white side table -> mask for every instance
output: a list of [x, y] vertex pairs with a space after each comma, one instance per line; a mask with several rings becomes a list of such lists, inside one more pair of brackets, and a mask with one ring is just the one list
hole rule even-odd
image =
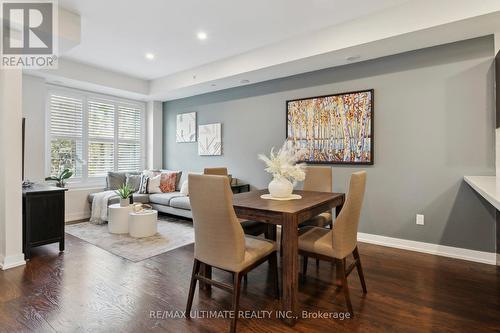
[[108, 223], [108, 232], [115, 234], [125, 234], [129, 232], [129, 214], [132, 210], [132, 206], [122, 207], [118, 204], [113, 204], [109, 206]]
[[154, 236], [157, 232], [157, 220], [158, 212], [155, 210], [149, 210], [145, 212], [136, 213], [132, 212], [129, 213], [129, 233], [131, 237], [140, 238]]

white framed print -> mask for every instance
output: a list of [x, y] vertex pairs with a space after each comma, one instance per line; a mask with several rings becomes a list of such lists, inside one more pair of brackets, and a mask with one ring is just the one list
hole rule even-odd
[[200, 156], [213, 156], [222, 155], [221, 125], [221, 123], [215, 123], [213, 124], [200, 125], [198, 128], [198, 152]]
[[196, 112], [191, 112], [189, 113], [177, 114], [176, 133], [176, 142], [179, 143], [192, 142], [196, 142]]

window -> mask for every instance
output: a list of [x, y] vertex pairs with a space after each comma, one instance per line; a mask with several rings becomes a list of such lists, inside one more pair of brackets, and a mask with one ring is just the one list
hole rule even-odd
[[51, 175], [55, 175], [68, 168], [74, 172], [73, 182], [99, 182], [105, 177], [108, 171], [137, 171], [144, 168], [144, 133], [145, 119], [144, 104], [139, 102], [134, 102], [60, 88], [49, 89], [48, 105], [50, 137], [48, 150], [50, 154], [48, 169]]

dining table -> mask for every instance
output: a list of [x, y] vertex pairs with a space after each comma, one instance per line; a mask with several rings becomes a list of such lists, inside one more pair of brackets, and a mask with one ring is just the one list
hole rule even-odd
[[[299, 280], [298, 275], [298, 251], [299, 225], [319, 214], [335, 209], [337, 217], [345, 201], [345, 193], [340, 193], [305, 191], [296, 190], [292, 193], [299, 195], [299, 199], [286, 200], [264, 199], [262, 195], [270, 193], [266, 190], [256, 190], [248, 192], [235, 194], [233, 198], [233, 207], [238, 218], [267, 223], [272, 227], [281, 226], [282, 240], [282, 261], [281, 265], [282, 275], [282, 291], [281, 304], [282, 308], [280, 316], [288, 325], [293, 326], [299, 318], [298, 289]], [[273, 236], [276, 241], [276, 233]]]

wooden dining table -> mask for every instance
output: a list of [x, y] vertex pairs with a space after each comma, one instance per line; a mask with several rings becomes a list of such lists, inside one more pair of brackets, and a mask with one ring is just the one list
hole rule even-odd
[[280, 224], [282, 235], [282, 312], [280, 316], [288, 324], [293, 326], [299, 317], [298, 296], [298, 225], [323, 212], [330, 211], [335, 208], [337, 217], [345, 201], [345, 193], [339, 193], [304, 191], [294, 191], [294, 194], [300, 195], [302, 199], [284, 200], [261, 199], [261, 195], [268, 194], [268, 190], [258, 190], [234, 195], [233, 206], [238, 218], [268, 223], [275, 226]]

